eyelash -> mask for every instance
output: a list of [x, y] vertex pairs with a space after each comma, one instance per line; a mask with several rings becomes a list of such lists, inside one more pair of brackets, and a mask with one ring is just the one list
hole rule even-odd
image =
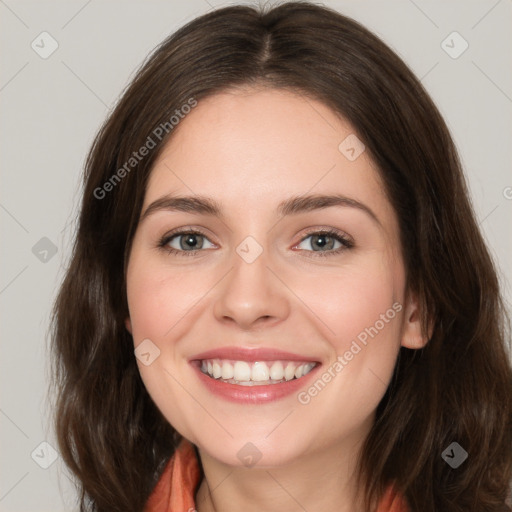
[[[307, 232], [297, 245], [299, 245], [312, 235], [318, 235], [327, 236], [340, 242], [342, 246], [335, 250], [322, 252], [312, 251], [307, 251], [315, 254], [311, 257], [326, 257], [336, 255], [347, 249], [350, 249], [354, 247], [354, 243], [345, 235], [341, 232], [334, 229], [324, 229], [320, 230]], [[194, 256], [196, 253], [201, 251], [201, 249], [188, 251], [178, 250], [168, 246], [167, 244], [174, 238], [183, 235], [193, 234], [208, 238], [204, 233], [196, 229], [189, 229], [172, 232], [163, 236], [158, 243], [157, 247], [169, 254], [180, 256]]]

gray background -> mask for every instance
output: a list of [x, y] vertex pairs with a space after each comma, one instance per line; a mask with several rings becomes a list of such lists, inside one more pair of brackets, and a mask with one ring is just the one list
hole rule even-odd
[[[76, 511], [74, 493], [60, 456], [46, 469], [42, 467], [53, 461], [51, 449], [44, 442], [56, 447], [46, 394], [48, 374], [47, 335], [49, 312], [68, 257], [80, 195], [80, 175], [86, 153], [99, 126], [145, 56], [170, 33], [198, 15], [235, 2], [195, 1], [112, 1], [88, 0], [59, 2], [0, 0], [0, 93], [1, 111], [0, 130], [2, 185], [0, 195], [1, 251], [0, 298], [1, 315], [0, 400], [1, 465], [0, 470], [0, 512]], [[498, 265], [506, 297], [510, 306], [512, 274], [511, 250], [512, 190], [511, 159], [512, 127], [512, 0], [364, 1], [328, 1], [324, 3], [362, 22], [386, 41], [405, 60], [427, 88], [447, 122], [462, 157], [479, 222]], [[457, 58], [450, 57], [440, 44], [455, 30], [469, 43], [468, 49]], [[58, 49], [45, 60], [31, 48], [32, 40], [42, 46], [40, 35], [45, 30], [58, 42]], [[447, 38], [453, 52], [461, 49], [462, 40]], [[50, 48], [47, 38], [43, 48]]]

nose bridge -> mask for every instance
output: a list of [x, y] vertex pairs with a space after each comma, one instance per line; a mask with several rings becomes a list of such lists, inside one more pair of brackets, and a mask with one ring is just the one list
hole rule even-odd
[[282, 320], [288, 315], [289, 308], [288, 299], [281, 283], [268, 268], [272, 266], [270, 254], [266, 240], [262, 240], [263, 236], [259, 235], [258, 240], [253, 236], [247, 236], [236, 246], [231, 258], [231, 270], [228, 274], [215, 304], [215, 315], [221, 322], [230, 319], [239, 324], [241, 328], [248, 329], [257, 321], [264, 318], [275, 322]]

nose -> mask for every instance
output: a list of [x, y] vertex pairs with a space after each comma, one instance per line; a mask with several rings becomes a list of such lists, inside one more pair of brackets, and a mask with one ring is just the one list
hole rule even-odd
[[221, 281], [219, 294], [214, 306], [214, 315], [219, 322], [226, 324], [233, 324], [246, 331], [277, 325], [286, 319], [290, 312], [289, 292], [284, 284], [277, 276], [277, 272], [269, 266], [268, 252], [264, 250], [255, 260], [250, 263], [242, 258], [236, 251], [232, 257], [233, 266], [225, 278]]

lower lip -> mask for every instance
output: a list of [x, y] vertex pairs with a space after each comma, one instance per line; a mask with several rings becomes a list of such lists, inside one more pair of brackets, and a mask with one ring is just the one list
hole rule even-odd
[[238, 403], [247, 404], [257, 404], [275, 401], [296, 393], [306, 386], [311, 379], [311, 376], [315, 374], [321, 365], [319, 364], [306, 375], [298, 379], [294, 379], [278, 384], [245, 386], [228, 383], [209, 377], [200, 370], [200, 362], [196, 361], [191, 364], [197, 373], [200, 380], [210, 392], [227, 400]]

